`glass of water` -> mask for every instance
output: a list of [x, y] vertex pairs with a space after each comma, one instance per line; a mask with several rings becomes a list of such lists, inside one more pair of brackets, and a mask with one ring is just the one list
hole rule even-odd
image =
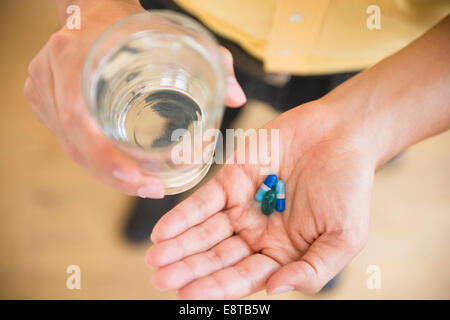
[[216, 41], [208, 31], [193, 19], [170, 11], [155, 10], [127, 17], [107, 29], [97, 40], [91, 49], [86, 60], [83, 72], [83, 91], [87, 106], [104, 132], [115, 144], [121, 153], [138, 164], [143, 171], [161, 179], [165, 186], [165, 194], [176, 194], [191, 188], [201, 180], [207, 172], [212, 162], [220, 124], [224, 109], [224, 100], [226, 91], [225, 70], [223, 58]]

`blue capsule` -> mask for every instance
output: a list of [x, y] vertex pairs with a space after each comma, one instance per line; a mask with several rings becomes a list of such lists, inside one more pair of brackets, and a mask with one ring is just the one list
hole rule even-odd
[[255, 195], [255, 199], [259, 202], [261, 202], [262, 201], [264, 196], [267, 191], [271, 190], [277, 181], [277, 176], [274, 174], [272, 174], [268, 176], [258, 190]]
[[278, 180], [276, 183], [275, 187], [276, 201], [275, 209], [279, 212], [283, 212], [285, 209], [285, 186], [283, 181], [282, 180]]

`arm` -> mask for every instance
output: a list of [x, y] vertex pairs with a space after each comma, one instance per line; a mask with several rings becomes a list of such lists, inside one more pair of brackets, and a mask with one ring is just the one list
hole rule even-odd
[[[122, 156], [99, 129], [88, 112], [81, 91], [81, 75], [85, 60], [90, 48], [99, 35], [113, 23], [127, 16], [144, 11], [137, 0], [57, 0], [57, 6], [62, 28], [53, 34], [45, 45], [31, 62], [28, 69], [29, 76], [26, 81], [24, 91], [36, 116], [59, 140], [63, 148], [68, 155], [100, 179], [126, 194], [152, 198], [160, 198], [164, 196], [164, 186], [160, 180], [145, 173], [134, 163]], [[246, 98], [234, 76], [231, 54], [224, 49], [228, 74], [228, 92], [226, 104], [230, 106], [240, 106], [245, 102]], [[80, 6], [81, 22], [80, 29], [69, 30], [66, 26], [65, 21], [67, 16], [66, 7], [72, 4]]]
[[373, 161], [379, 166], [409, 146], [421, 140], [444, 131], [450, 128], [450, 42], [448, 38], [450, 31], [450, 18], [449, 16], [424, 35], [397, 53], [351, 79], [333, 91], [323, 99], [333, 113], [338, 122], [338, 127], [349, 132], [362, 142], [366, 146], [370, 146]]
[[201, 299], [240, 298], [265, 288], [268, 294], [277, 294], [294, 289], [309, 293], [316, 293], [345, 266], [364, 246], [367, 239], [370, 211], [370, 202], [375, 169], [397, 153], [416, 142], [450, 128], [450, 43], [448, 39], [450, 20], [447, 18], [419, 39], [404, 49], [351, 79], [323, 98], [288, 111], [268, 123], [264, 128], [279, 129], [279, 168], [276, 174], [286, 183], [286, 211], [264, 216], [253, 197], [264, 179], [260, 174], [258, 165], [226, 164], [215, 177], [186, 200], [162, 217], [153, 230], [152, 239], [156, 244], [148, 250], [147, 263], [158, 268], [153, 277], [153, 282], [159, 289], [178, 289], [180, 298]]

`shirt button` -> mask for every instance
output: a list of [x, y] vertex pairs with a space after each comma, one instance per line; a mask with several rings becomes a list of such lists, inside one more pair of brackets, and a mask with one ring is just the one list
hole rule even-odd
[[295, 14], [290, 15], [289, 20], [289, 22], [294, 23], [300, 23], [302, 22], [304, 18], [302, 17], [304, 16], [298, 13], [293, 13]]
[[292, 51], [288, 49], [283, 49], [279, 51], [279, 55], [286, 58], [292, 56]]

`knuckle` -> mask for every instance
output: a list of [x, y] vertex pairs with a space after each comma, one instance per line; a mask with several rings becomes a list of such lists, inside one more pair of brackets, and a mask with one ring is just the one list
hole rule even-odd
[[[313, 267], [311, 263], [305, 261], [301, 262], [302, 266], [305, 273], [301, 277], [301, 282], [297, 285], [297, 289], [302, 292], [310, 294], [314, 294], [320, 291], [324, 285], [322, 282], [321, 277], [317, 272], [316, 268]], [[294, 278], [298, 276], [298, 271], [294, 266], [291, 270]]]
[[316, 282], [312, 282], [303, 290], [301, 290], [305, 293], [310, 294], [314, 294], [318, 293], [322, 289], [324, 285], [320, 284], [319, 284]]
[[321, 282], [323, 281], [317, 281], [319, 280], [316, 279], [312, 280], [306, 281], [304, 285], [302, 286], [301, 291], [308, 294], [315, 294], [321, 291], [323, 287], [324, 287], [326, 283]]
[[63, 128], [71, 128], [74, 121], [73, 118], [72, 114], [70, 112], [66, 112], [60, 115], [60, 122]]
[[28, 77], [25, 83], [23, 91], [26, 98], [31, 102], [32, 102], [35, 100], [34, 93], [33, 85], [32, 81], [30, 77]]
[[191, 274], [193, 279], [199, 278], [196, 272], [195, 264], [188, 259], [183, 259], [185, 260], [181, 260], [179, 263], [185, 267]]
[[59, 54], [67, 47], [71, 40], [69, 35], [65, 32], [61, 30], [52, 34], [49, 40], [48, 41], [48, 46], [51, 53], [57, 53]]
[[78, 121], [78, 118], [76, 112], [75, 112], [69, 108], [66, 110], [63, 111], [65, 112], [60, 112], [59, 115], [59, 120], [61, 124], [62, 127], [68, 129], [73, 130], [76, 125]]
[[219, 269], [223, 269], [225, 265], [224, 263], [223, 252], [222, 252], [219, 250], [212, 250], [207, 252], [207, 256], [212, 265], [216, 264], [217, 265], [221, 268]]
[[195, 230], [197, 239], [199, 242], [200, 243], [209, 243], [211, 238], [209, 233], [207, 229], [202, 225], [198, 225]]
[[38, 78], [39, 80], [39, 75], [41, 74], [40, 70], [41, 70], [40, 54], [35, 57], [32, 60], [29, 64], [28, 67], [28, 73], [31, 80], [29, 81], [36, 81]]
[[78, 163], [82, 163], [82, 159], [81, 155], [75, 147], [70, 143], [64, 139], [60, 139], [60, 141], [63, 151], [73, 160]]
[[344, 239], [344, 242], [347, 247], [350, 251], [351, 252], [356, 253], [362, 250], [365, 245], [367, 242], [367, 233], [357, 229], [358, 230], [351, 230], [353, 231], [346, 232], [346, 235]]
[[28, 101], [32, 111], [38, 120], [38, 121], [42, 123], [48, 127], [46, 123], [44, 123], [44, 120], [41, 108], [42, 108], [40, 99], [39, 99], [34, 88], [34, 84], [32, 82], [31, 78], [27, 78], [27, 79], [24, 86], [24, 95]]
[[235, 269], [238, 275], [242, 280], [242, 283], [245, 283], [248, 289], [248, 292], [251, 292], [255, 290], [256, 288], [255, 284], [253, 283], [253, 279], [252, 272], [243, 264], [239, 265], [237, 265], [236, 264]]
[[227, 64], [233, 64], [233, 57], [230, 51], [224, 47], [220, 47], [221, 52], [224, 57]]

